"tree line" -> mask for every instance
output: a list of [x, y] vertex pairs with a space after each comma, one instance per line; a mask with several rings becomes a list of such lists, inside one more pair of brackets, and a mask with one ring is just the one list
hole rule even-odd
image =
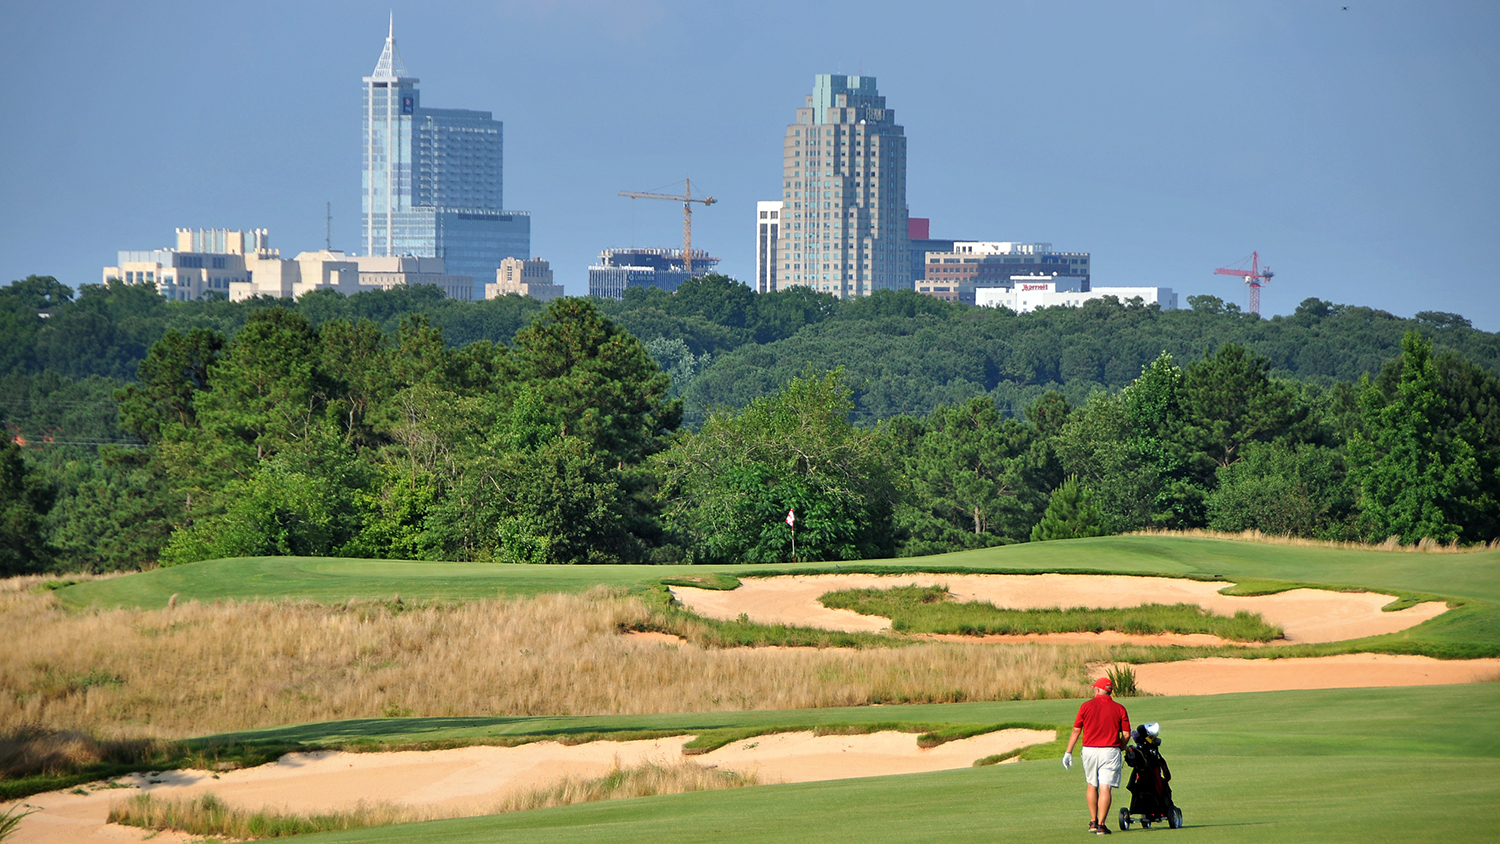
[[[168, 303], [134, 285], [88, 285], [78, 294], [35, 277], [0, 289], [0, 331], [29, 333], [28, 345], [8, 346], [0, 396], [12, 433], [0, 454], [0, 569], [114, 569], [223, 556], [285, 554], [558, 563], [771, 561], [801, 559], [854, 559], [1159, 527], [1205, 527], [1340, 539], [1486, 541], [1500, 535], [1500, 384], [1494, 375], [1495, 337], [1446, 314], [1407, 320], [1309, 300], [1291, 317], [1265, 321], [1201, 299], [1180, 313], [1109, 301], [1024, 315], [976, 311], [905, 293], [843, 303], [805, 290], [765, 295], [712, 276], [678, 292], [633, 291], [622, 301], [451, 303], [422, 290], [244, 303]], [[1078, 333], [1107, 356], [1095, 369], [1069, 350]], [[136, 363], [132, 379], [106, 367], [111, 354]], [[79, 352], [68, 366], [46, 366], [71, 342]], [[1378, 356], [1395, 328], [1395, 353]]]

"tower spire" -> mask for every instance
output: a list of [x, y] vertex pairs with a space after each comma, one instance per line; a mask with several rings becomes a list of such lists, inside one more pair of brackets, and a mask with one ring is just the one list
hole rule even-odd
[[372, 75], [373, 79], [380, 81], [390, 81], [400, 78], [406, 78], [408, 73], [401, 58], [394, 39], [394, 30], [393, 13], [391, 11], [388, 24], [388, 35], [383, 50]]

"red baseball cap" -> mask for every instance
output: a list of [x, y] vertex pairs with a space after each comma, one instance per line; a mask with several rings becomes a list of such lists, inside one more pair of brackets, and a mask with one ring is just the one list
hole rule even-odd
[[1111, 680], [1107, 677], [1101, 677], [1092, 684], [1093, 687], [1109, 692], [1112, 691], [1113, 685]]

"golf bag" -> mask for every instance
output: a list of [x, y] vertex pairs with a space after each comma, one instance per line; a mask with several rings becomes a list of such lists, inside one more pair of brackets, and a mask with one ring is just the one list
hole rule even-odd
[[1160, 738], [1148, 730], [1148, 725], [1140, 725], [1133, 734], [1134, 745], [1126, 749], [1123, 760], [1132, 770], [1126, 787], [1132, 793], [1129, 807], [1120, 811], [1120, 827], [1125, 830], [1132, 823], [1131, 816], [1137, 816], [1143, 828], [1149, 828], [1151, 824], [1165, 821], [1172, 828], [1181, 828], [1182, 816], [1173, 801], [1170, 783], [1172, 777], [1169, 766], [1160, 753]]

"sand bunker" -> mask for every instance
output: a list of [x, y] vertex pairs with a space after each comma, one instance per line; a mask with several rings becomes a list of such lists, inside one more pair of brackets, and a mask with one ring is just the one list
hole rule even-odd
[[[737, 590], [721, 591], [672, 586], [676, 598], [699, 615], [731, 621], [743, 613], [753, 622], [860, 632], [878, 632], [890, 629], [890, 619], [823, 607], [817, 599], [826, 592], [845, 589], [946, 585], [956, 601], [985, 601], [1005, 609], [1039, 609], [1055, 607], [1126, 608], [1148, 603], [1190, 603], [1227, 616], [1241, 609], [1260, 614], [1269, 623], [1283, 628], [1286, 643], [1330, 642], [1396, 632], [1432, 619], [1447, 609], [1443, 602], [1428, 602], [1395, 613], [1380, 610], [1394, 598], [1378, 593], [1297, 589], [1272, 595], [1249, 597], [1219, 595], [1217, 591], [1232, 585], [1224, 581], [1206, 582], [1175, 578], [1101, 575], [906, 574], [895, 576], [853, 574], [841, 575], [788, 576], [743, 579]], [[1155, 637], [1124, 637], [1122, 641], [1150, 641]], [[1033, 641], [1057, 641], [1040, 635]]]
[[[545, 741], [513, 748], [475, 747], [429, 752], [290, 754], [267, 766], [218, 774], [193, 770], [120, 778], [130, 789], [101, 789], [83, 796], [63, 790], [26, 798], [25, 803], [42, 810], [24, 820], [14, 841], [41, 844], [145, 840], [152, 833], [104, 823], [110, 805], [143, 790], [166, 798], [194, 798], [208, 791], [239, 808], [273, 808], [296, 813], [330, 812], [349, 808], [360, 802], [388, 802], [435, 810], [447, 815], [478, 814], [510, 794], [545, 788], [566, 778], [604, 776], [615, 766], [682, 762], [682, 747], [692, 736], [625, 742], [594, 742], [570, 747]], [[747, 739], [689, 759], [696, 764], [755, 774], [761, 783], [798, 782], [926, 772], [968, 767], [978, 758], [1055, 740], [1052, 731], [1005, 730], [924, 749], [917, 748], [915, 734], [891, 732], [854, 736], [815, 736], [809, 732], [774, 734]], [[166, 834], [150, 839], [157, 842], [188, 841], [188, 837]]]
[[1459, 684], [1500, 680], [1500, 659], [1442, 660], [1418, 656], [1373, 654], [1346, 654], [1326, 657], [1269, 659], [1208, 658], [1133, 666], [1139, 688], [1147, 692], [1166, 695], [1194, 695], [1287, 690]]

